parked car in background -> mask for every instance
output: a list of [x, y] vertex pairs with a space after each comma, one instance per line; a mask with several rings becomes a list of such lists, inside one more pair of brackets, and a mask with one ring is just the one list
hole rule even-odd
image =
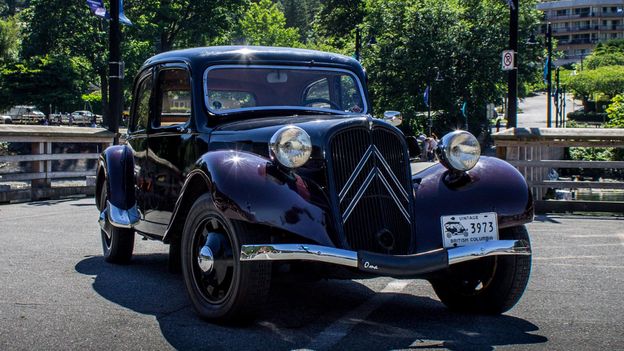
[[8, 111], [3, 114], [9, 116], [13, 124], [43, 124], [46, 117], [44, 113], [40, 111], [34, 106], [20, 105], [13, 107]]
[[0, 115], [0, 124], [10, 124], [12, 123], [12, 119], [11, 116], [7, 115]]
[[388, 111], [385, 118], [374, 118], [365, 73], [359, 62], [346, 56], [310, 50], [269, 47], [209, 47], [166, 52], [146, 60], [135, 80], [126, 144], [109, 146], [100, 157], [96, 181], [96, 198], [104, 257], [107, 262], [126, 263], [132, 258], [135, 233], [170, 245], [170, 268], [181, 270], [190, 301], [201, 318], [228, 321], [250, 318], [268, 296], [274, 275], [298, 275], [306, 279], [392, 276], [428, 279], [442, 302], [453, 310], [483, 314], [500, 314], [512, 308], [521, 297], [528, 282], [531, 263], [530, 239], [524, 224], [533, 220], [532, 195], [523, 176], [512, 166], [498, 158], [480, 157], [480, 143], [467, 131], [454, 131], [442, 137], [436, 150], [440, 162], [412, 175], [406, 138], [395, 125], [401, 123], [400, 113]]
[[102, 124], [102, 116], [93, 113], [93, 112], [86, 110], [82, 110], [78, 111], [75, 111], [70, 114], [65, 114], [61, 115], [62, 124], [69, 125], [85, 126], [89, 126], [93, 124], [100, 125]]

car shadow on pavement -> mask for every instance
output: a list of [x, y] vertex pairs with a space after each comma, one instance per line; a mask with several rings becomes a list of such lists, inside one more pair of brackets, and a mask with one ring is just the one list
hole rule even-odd
[[[254, 322], [240, 326], [231, 326], [209, 323], [198, 318], [190, 304], [185, 291], [181, 274], [172, 274], [167, 271], [167, 254], [162, 254], [134, 255], [131, 265], [114, 265], [106, 263], [101, 256], [88, 257], [77, 263], [75, 268], [78, 273], [94, 276], [93, 289], [100, 295], [109, 301], [142, 314], [155, 316], [164, 338], [176, 349], [269, 349], [274, 350], [304, 348], [314, 342], [316, 337], [333, 331], [326, 329], [330, 326], [341, 323], [346, 314], [371, 300], [377, 293], [358, 281], [346, 280], [323, 280], [312, 283], [285, 283], [273, 284], [268, 302]], [[530, 322], [506, 315], [489, 317], [456, 314], [448, 311], [438, 300], [404, 293], [395, 294], [366, 318], [358, 321], [350, 331], [330, 349], [404, 349], [430, 347], [442, 347], [452, 349], [490, 350], [499, 345], [531, 344], [546, 342], [546, 337], [530, 334], [539, 329]], [[127, 328], [141, 328], [141, 326], [128, 325]]]

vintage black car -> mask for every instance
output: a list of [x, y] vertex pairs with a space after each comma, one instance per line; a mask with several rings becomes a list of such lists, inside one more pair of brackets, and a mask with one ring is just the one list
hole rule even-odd
[[[105, 261], [125, 264], [131, 259], [135, 233], [170, 244], [170, 268], [181, 270], [189, 296], [199, 315], [206, 319], [228, 321], [249, 318], [267, 297], [272, 277], [289, 274], [311, 279], [389, 276], [429, 279], [442, 302], [454, 310], [496, 314], [507, 311], [519, 300], [528, 282], [531, 263], [530, 240], [524, 225], [533, 219], [533, 201], [526, 182], [515, 168], [496, 158], [480, 157], [480, 146], [472, 134], [457, 130], [443, 137], [437, 151], [440, 162], [412, 175], [405, 137], [395, 126], [399, 121], [397, 112], [386, 113], [386, 120], [373, 117], [365, 72], [356, 60], [341, 55], [300, 49], [261, 47], [212, 47], [171, 51], [146, 60], [135, 80], [128, 133], [123, 144], [109, 147], [102, 154], [97, 172], [96, 195]], [[464, 226], [468, 235], [446, 235], [446, 228]]]

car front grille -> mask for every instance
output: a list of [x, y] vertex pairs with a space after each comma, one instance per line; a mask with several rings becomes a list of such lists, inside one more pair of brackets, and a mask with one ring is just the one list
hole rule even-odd
[[357, 127], [340, 131], [330, 139], [330, 178], [333, 182], [334, 198], [338, 212], [339, 225], [347, 245], [352, 249], [391, 254], [408, 254], [410, 249], [412, 221], [411, 214], [411, 184], [407, 151], [401, 135], [384, 127], [378, 126], [371, 129]]

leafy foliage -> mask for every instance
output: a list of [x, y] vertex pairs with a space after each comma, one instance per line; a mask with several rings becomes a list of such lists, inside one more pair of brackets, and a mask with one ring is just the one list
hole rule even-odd
[[[369, 68], [372, 94], [376, 110], [397, 109], [403, 111], [407, 119], [417, 118], [417, 130], [423, 130], [427, 122], [417, 116], [417, 111], [427, 111], [426, 106], [422, 97], [427, 83], [431, 83], [432, 109], [445, 111], [440, 117], [436, 127], [440, 132], [464, 124], [460, 111], [461, 105], [467, 100], [470, 129], [478, 134], [485, 122], [487, 102], [500, 102], [506, 88], [504, 74], [500, 68], [500, 49], [506, 47], [508, 38], [507, 27], [509, 11], [504, 2], [492, 0], [447, 1], [423, 0], [414, 1], [394, 0], [390, 1], [370, 0], [366, 2], [366, 17], [364, 21], [368, 32], [364, 36], [374, 36], [377, 44], [365, 48], [363, 62]], [[533, 2], [523, 2], [521, 10], [522, 33], [530, 33], [528, 27], [536, 25], [540, 19], [534, 12]], [[541, 52], [527, 48], [521, 48], [523, 62], [535, 62]], [[533, 80], [535, 74], [527, 64], [526, 71], [520, 71], [520, 80]], [[444, 77], [444, 81], [435, 81], [438, 71]], [[521, 38], [519, 42], [527, 42]]]
[[[361, 58], [369, 73], [372, 98], [376, 114], [387, 109], [400, 109], [406, 118], [406, 124], [423, 131], [426, 122], [426, 108], [422, 96], [428, 81], [432, 81], [433, 116], [440, 132], [464, 123], [459, 108], [467, 101], [470, 128], [477, 133], [485, 123], [485, 105], [490, 102], [499, 103], [506, 90], [506, 76], [500, 69], [500, 51], [507, 47], [509, 10], [504, 1], [496, 0], [252, 0], [125, 0], [125, 12], [135, 25], [123, 27], [123, 56], [126, 66], [125, 95], [129, 96], [131, 80], [145, 59], [156, 53], [178, 48], [220, 44], [244, 44], [305, 47], [354, 55], [356, 32], [361, 33]], [[4, 104], [13, 104], [29, 99], [39, 105], [54, 101], [69, 105], [81, 102], [80, 97], [91, 92], [87, 87], [99, 86], [102, 105], [106, 106], [108, 43], [107, 22], [90, 14], [84, 0], [12, 0], [0, 13], [3, 17], [11, 14], [17, 4], [26, 8], [17, 16], [22, 30], [21, 68], [14, 64], [4, 64], [8, 76], [0, 78], [0, 95]], [[540, 13], [534, 9], [536, 0], [521, 1], [519, 48], [520, 94], [527, 83], [539, 82], [541, 69], [537, 63], [541, 54], [540, 47], [528, 47], [523, 44], [538, 25]], [[48, 72], [61, 64], [56, 60], [65, 60], [67, 74], [63, 78], [74, 79], [73, 83], [59, 82], [54, 91], [74, 96], [66, 101], [44, 97], [39, 101], [38, 83], [27, 82], [35, 77], [34, 71]], [[24, 87], [35, 91], [19, 96], [17, 81], [24, 82]], [[443, 81], [434, 81], [438, 71], [445, 77]]]
[[609, 106], [606, 111], [609, 118], [609, 122], [607, 123], [607, 127], [614, 128], [624, 128], [624, 94], [620, 94], [615, 96], [612, 100], [612, 102]]
[[251, 3], [248, 9], [244, 14], [239, 23], [239, 36], [244, 43], [250, 45], [280, 46], [291, 47], [297, 47], [302, 45], [298, 42], [299, 36], [297, 29], [293, 28], [286, 28], [286, 19], [282, 11], [278, 8], [276, 4], [269, 0], [261, 0], [256, 3]]
[[618, 94], [624, 92], [624, 66], [602, 66], [595, 69], [582, 71], [578, 73], [569, 80], [568, 85], [575, 93], [578, 96], [584, 97], [586, 99], [594, 93], [602, 94], [609, 98], [613, 97]]
[[20, 104], [35, 105], [46, 112], [49, 106], [55, 106], [67, 111], [81, 107], [80, 95], [86, 88], [86, 82], [80, 78], [86, 76], [85, 67], [85, 62], [79, 58], [57, 55], [52, 56], [36, 56], [22, 62], [6, 65], [2, 70], [0, 80], [0, 108], [7, 108], [13, 104]]
[[245, 1], [241, 0], [153, 0], [125, 0], [126, 15], [133, 21], [134, 26], [124, 28], [129, 39], [153, 44], [151, 52], [155, 53], [167, 51], [178, 48], [202, 46], [210, 43], [216, 39], [227, 34], [228, 28], [232, 27], [240, 13]]
[[20, 40], [19, 29], [17, 22], [13, 17], [11, 17], [4, 20], [0, 19], [0, 63], [3, 63], [13, 61], [17, 59], [19, 51]]

